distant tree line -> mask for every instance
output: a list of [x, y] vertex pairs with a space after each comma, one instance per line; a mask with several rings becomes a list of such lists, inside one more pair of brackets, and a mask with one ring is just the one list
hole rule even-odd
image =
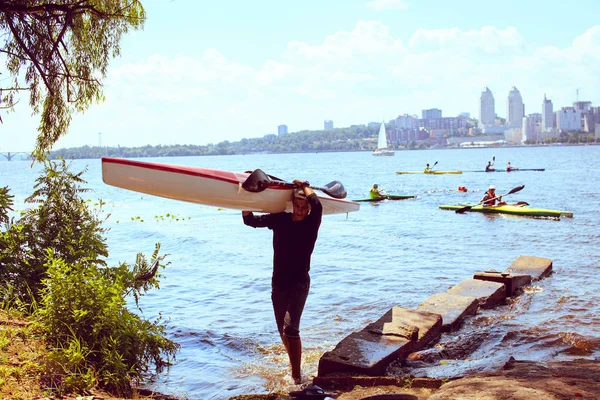
[[570, 131], [568, 132], [561, 133], [558, 137], [546, 138], [542, 141], [525, 141], [525, 144], [530, 144], [543, 143], [547, 144], [558, 143], [577, 144], [582, 143], [600, 143], [600, 138], [596, 138], [594, 133], [590, 133], [577, 131]]
[[214, 145], [165, 145], [134, 147], [111, 147], [89, 146], [59, 149], [50, 152], [50, 158], [54, 159], [60, 157], [66, 159], [89, 159], [105, 157], [118, 157], [131, 158], [218, 155], [226, 155], [260, 153], [279, 153], [312, 152], [373, 150], [376, 146], [376, 137], [378, 133], [379, 127], [353, 126], [346, 128], [340, 128], [323, 131], [302, 131], [279, 136], [273, 134], [258, 138], [245, 139], [235, 142], [224, 141]]

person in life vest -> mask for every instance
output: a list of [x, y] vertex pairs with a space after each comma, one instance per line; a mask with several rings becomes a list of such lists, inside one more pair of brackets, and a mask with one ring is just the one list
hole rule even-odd
[[432, 170], [429, 163], [427, 163], [425, 169], [424, 168], [424, 173], [428, 173], [432, 172]]
[[371, 199], [378, 199], [385, 196], [382, 189], [381, 190], [378, 188], [378, 184], [374, 184], [369, 193]]
[[485, 206], [492, 206], [496, 204], [497, 201], [498, 205], [503, 205], [507, 203], [503, 202], [502, 201], [502, 196], [497, 196], [495, 193], [495, 189], [496, 189], [494, 185], [490, 185], [488, 190], [480, 201], [479, 203], [482, 203], [484, 207]]
[[485, 169], [486, 172], [491, 172], [495, 171], [495, 168], [493, 168], [493, 163], [492, 165], [491, 161], [488, 161], [488, 163]]

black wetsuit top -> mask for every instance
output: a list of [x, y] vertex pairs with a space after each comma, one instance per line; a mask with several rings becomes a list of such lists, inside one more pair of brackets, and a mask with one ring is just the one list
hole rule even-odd
[[309, 273], [311, 257], [318, 234], [322, 216], [322, 205], [316, 194], [312, 193], [307, 199], [311, 207], [311, 211], [304, 220], [296, 222], [292, 221], [292, 214], [285, 212], [255, 216], [251, 214], [243, 217], [244, 223], [252, 227], [267, 227], [273, 231], [273, 244], [274, 252], [272, 281], [274, 285], [284, 288], [297, 283], [306, 283], [310, 281]]

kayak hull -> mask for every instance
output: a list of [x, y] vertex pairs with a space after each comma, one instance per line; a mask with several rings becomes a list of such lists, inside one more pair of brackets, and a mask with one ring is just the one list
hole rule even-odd
[[434, 171], [430, 172], [418, 171], [401, 171], [395, 173], [400, 175], [407, 174], [422, 174], [433, 175], [452, 174], [462, 174], [462, 171]]
[[[292, 188], [273, 185], [258, 193], [248, 192], [242, 188], [242, 184], [250, 174], [246, 172], [240, 173], [205, 168], [149, 162], [145, 162], [115, 158], [102, 158], [102, 175], [104, 183], [120, 188], [155, 196], [211, 206], [250, 211], [274, 213], [292, 210], [291, 198], [292, 194]], [[323, 214], [345, 213], [359, 210], [360, 204], [349, 200], [333, 198], [316, 190], [316, 192], [323, 206]]]
[[544, 168], [534, 169], [536, 168], [531, 169], [523, 168], [516, 168], [509, 171], [508, 171], [504, 169], [498, 169], [490, 171], [481, 170], [477, 170], [465, 171], [463, 172], [510, 172], [529, 171], [545, 171], [545, 169]]
[[[553, 218], [568, 217], [573, 217], [573, 212], [555, 210], [536, 208], [525, 205], [513, 205], [493, 206], [485, 207], [481, 205], [474, 205], [474, 206], [464, 211], [470, 212], [493, 213], [516, 215], [535, 217], [549, 217]], [[471, 204], [464, 204], [462, 205], [442, 205], [438, 207], [443, 210], [457, 210], [469, 205]]]
[[356, 199], [352, 201], [359, 202], [378, 202], [386, 200], [401, 200], [412, 199], [418, 197], [415, 195], [399, 195], [387, 194], [389, 195], [375, 199], [368, 198], [362, 199]]

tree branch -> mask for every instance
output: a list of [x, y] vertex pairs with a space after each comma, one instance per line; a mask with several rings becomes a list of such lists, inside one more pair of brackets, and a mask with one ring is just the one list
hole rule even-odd
[[28, 47], [24, 44], [22, 40], [18, 35], [15, 28], [10, 14], [7, 14], [6, 20], [9, 27], [10, 28], [14, 38], [18, 43], [19, 45], [28, 56], [42, 78], [47, 88], [51, 95], [53, 95], [53, 91], [50, 86], [42, 69], [37, 59], [31, 52]]

